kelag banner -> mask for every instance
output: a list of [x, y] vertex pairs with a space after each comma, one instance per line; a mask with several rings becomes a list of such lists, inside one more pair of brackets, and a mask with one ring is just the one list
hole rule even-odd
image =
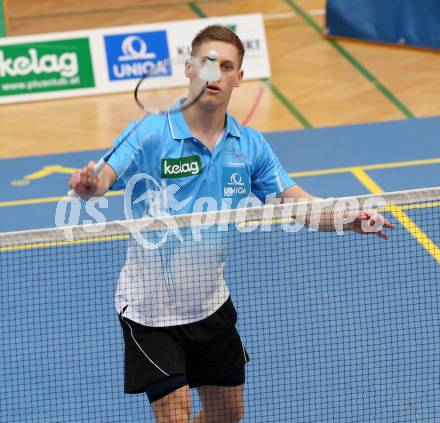
[[86, 38], [57, 41], [52, 41], [22, 44], [16, 44], [4, 46], [0, 49], [0, 95], [9, 95], [53, 91], [62, 89], [66, 90], [80, 88], [94, 87], [94, 79], [89, 42]]
[[341, 36], [379, 42], [401, 44], [411, 46], [440, 49], [440, 0], [327, 0], [327, 34], [331, 36]]

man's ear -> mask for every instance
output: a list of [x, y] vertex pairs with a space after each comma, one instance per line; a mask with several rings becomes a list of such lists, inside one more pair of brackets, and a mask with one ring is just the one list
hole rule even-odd
[[240, 69], [238, 77], [235, 83], [234, 82], [234, 87], [239, 87], [243, 79], [244, 73], [243, 69]]
[[192, 64], [188, 61], [185, 61], [185, 75], [187, 78], [191, 78], [191, 68]]

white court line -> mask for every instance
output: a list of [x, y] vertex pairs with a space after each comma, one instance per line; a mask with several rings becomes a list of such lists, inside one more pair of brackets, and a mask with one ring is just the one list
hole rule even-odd
[[[264, 16], [264, 20], [289, 19], [297, 15], [293, 12], [282, 12], [284, 13], [280, 13], [266, 14]], [[313, 16], [324, 16], [325, 14], [325, 9], [313, 9], [309, 11], [306, 12], [310, 15]]]

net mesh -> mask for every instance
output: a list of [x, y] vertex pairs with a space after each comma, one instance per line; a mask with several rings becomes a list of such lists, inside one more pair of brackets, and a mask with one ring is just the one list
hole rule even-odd
[[[2, 301], [0, 359], [0, 422], [137, 422], [154, 421], [145, 395], [124, 395], [124, 339], [115, 306], [126, 304], [129, 318], [156, 326], [168, 326], [201, 318], [230, 294], [238, 313], [237, 327], [250, 358], [246, 366], [245, 412], [243, 422], [438, 422], [440, 418], [440, 229], [439, 223], [440, 188], [383, 194], [382, 201], [372, 201], [371, 196], [323, 201], [313, 205], [289, 204], [164, 218], [4, 234], [0, 234], [0, 297]], [[349, 214], [368, 205], [397, 225], [387, 240], [347, 231], [342, 235], [330, 230], [332, 225], [346, 227]], [[200, 399], [193, 391], [193, 417], [200, 409]], [[321, 217], [318, 227], [311, 221], [315, 213]]]

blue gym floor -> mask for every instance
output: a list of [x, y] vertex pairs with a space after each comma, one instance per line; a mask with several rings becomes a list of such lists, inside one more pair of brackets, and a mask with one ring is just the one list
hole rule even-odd
[[[342, 237], [348, 248], [341, 252], [334, 234], [305, 233], [292, 236], [284, 233], [270, 240], [270, 251], [261, 247], [266, 241], [253, 234], [231, 248], [240, 252], [240, 261], [232, 259], [225, 274], [242, 276], [240, 281], [232, 280], [230, 288], [240, 316], [239, 328], [251, 356], [246, 394], [247, 412], [244, 421], [248, 423], [335, 422], [340, 423], [365, 422], [434, 423], [440, 421], [440, 323], [438, 311], [440, 304], [440, 263], [423, 248], [399, 223], [389, 242], [353, 234]], [[86, 421], [111, 423], [120, 421], [143, 422], [150, 418], [145, 398], [124, 396], [122, 389], [122, 338], [113, 307], [114, 291], [126, 241], [88, 244], [85, 257], [81, 245], [58, 248], [2, 252], [0, 258], [6, 275], [0, 286], [0, 297], [3, 301], [0, 335], [3, 340], [0, 380], [6, 381], [0, 389], [0, 421], [55, 423]], [[286, 169], [308, 191], [322, 197], [364, 194], [374, 188], [390, 191], [439, 186], [440, 164], [440, 117], [376, 124], [272, 133], [267, 138]], [[54, 226], [55, 204], [67, 191], [67, 182], [73, 169], [99, 157], [102, 150], [77, 153], [1, 160], [0, 227], [1, 232]], [[438, 210], [413, 209], [406, 212], [439, 248], [440, 234]], [[102, 211], [108, 219], [122, 219], [122, 194], [109, 198], [109, 208]], [[118, 257], [111, 265], [100, 268], [95, 259], [100, 253]], [[16, 277], [17, 271], [8, 264], [13, 256], [24, 279]], [[253, 263], [254, 273], [247, 272], [246, 263]], [[69, 263], [73, 256], [76, 264]]]

